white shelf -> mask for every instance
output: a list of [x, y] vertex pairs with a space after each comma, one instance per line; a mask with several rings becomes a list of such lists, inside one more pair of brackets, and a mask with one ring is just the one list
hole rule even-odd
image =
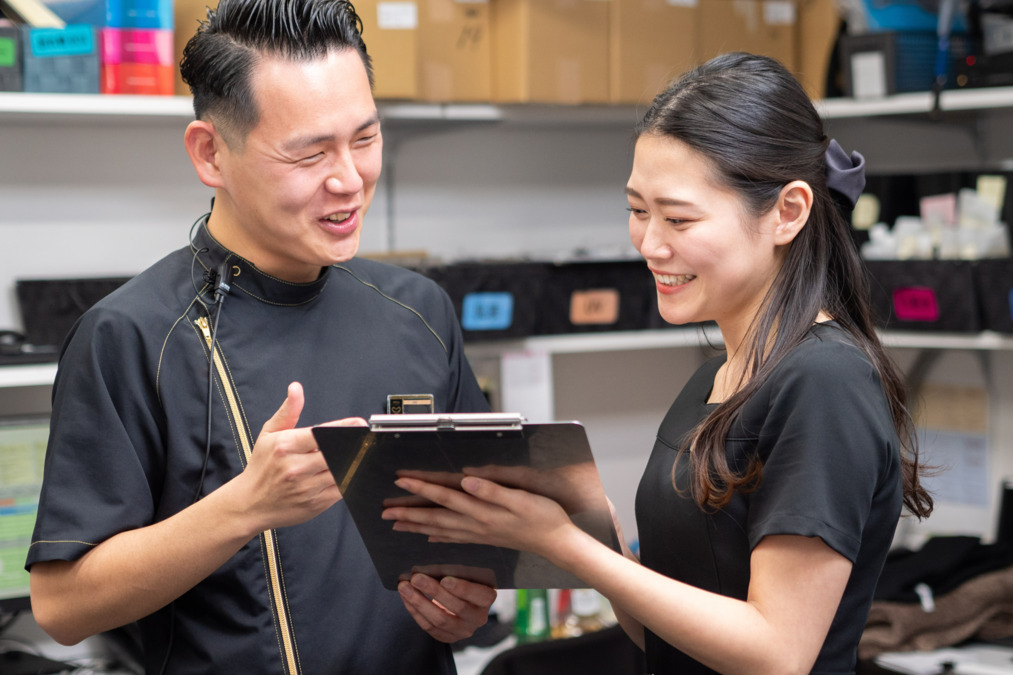
[[[518, 124], [619, 125], [635, 123], [645, 110], [641, 105], [585, 105], [579, 106], [528, 104], [518, 105], [476, 104], [440, 104], [379, 101], [381, 113], [387, 120], [414, 122], [506, 122]], [[193, 119], [192, 100], [184, 96], [155, 96], [27, 93], [23, 92], [0, 92], [0, 120], [60, 121], [75, 116], [80, 118]], [[816, 101], [817, 110], [827, 119], [923, 114], [931, 112], [935, 99], [931, 92], [913, 92], [877, 99], [860, 100], [840, 98]], [[1013, 108], [1013, 86], [943, 91], [939, 106], [945, 111], [959, 111]]]
[[[653, 349], [707, 347], [720, 347], [722, 343], [721, 335], [715, 327], [702, 328], [682, 328], [540, 336], [516, 340], [467, 343], [466, 352], [473, 357], [486, 357], [516, 351], [553, 354], [570, 354], [644, 350]], [[1005, 335], [989, 331], [973, 334], [894, 332], [884, 332], [880, 335], [885, 345], [894, 348], [973, 350], [1013, 350], [1013, 335]], [[0, 388], [51, 385], [56, 374], [57, 363], [0, 366]]]
[[[697, 328], [686, 328], [541, 336], [509, 341], [468, 343], [466, 350], [470, 354], [482, 356], [509, 351], [524, 351], [557, 354], [627, 351], [647, 349], [713, 346], [720, 347], [723, 343], [719, 331], [712, 327], [705, 330]], [[1005, 335], [990, 331], [971, 334], [898, 332], [886, 331], [881, 333], [881, 338], [886, 347], [923, 349], [988, 350], [1013, 350], [1013, 335]]]
[[186, 121], [193, 118], [192, 100], [188, 97], [164, 96], [65, 94], [30, 93], [20, 92], [0, 92], [0, 121], [9, 122], [28, 121], [32, 122], [93, 121], [115, 122], [126, 119], [145, 120], [175, 120]]
[[57, 363], [47, 363], [43, 364], [17, 365], [0, 366], [0, 388], [10, 388], [34, 386], [47, 386], [53, 383], [57, 369]]
[[[930, 92], [914, 92], [894, 95], [886, 98], [861, 100], [841, 98], [824, 100], [816, 102], [817, 109], [825, 119], [859, 118], [898, 115], [926, 114], [932, 111], [934, 106], [934, 95]], [[945, 111], [962, 111], [1013, 108], [1013, 87], [991, 87], [960, 90], [947, 90], [942, 92], [940, 99], [940, 110]]]

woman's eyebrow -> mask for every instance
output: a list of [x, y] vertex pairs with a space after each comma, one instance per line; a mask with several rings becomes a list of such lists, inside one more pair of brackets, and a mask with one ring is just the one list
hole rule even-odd
[[[695, 206], [692, 202], [674, 198], [666, 197], [659, 197], [654, 200], [654, 203], [664, 206]], [[628, 187], [625, 189], [626, 195], [633, 197], [642, 201], [646, 201], [639, 192], [632, 188]]]

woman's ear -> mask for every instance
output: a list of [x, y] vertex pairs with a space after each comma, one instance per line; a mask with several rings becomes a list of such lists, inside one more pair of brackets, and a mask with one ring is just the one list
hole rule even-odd
[[222, 150], [227, 150], [223, 139], [217, 132], [213, 124], [207, 121], [195, 120], [187, 126], [184, 136], [185, 147], [200, 180], [206, 185], [213, 188], [223, 187], [220, 163]]
[[813, 193], [809, 184], [803, 181], [797, 180], [789, 183], [782, 188], [776, 208], [777, 218], [775, 233], [775, 244], [782, 245], [791, 243], [808, 221], [813, 202]]

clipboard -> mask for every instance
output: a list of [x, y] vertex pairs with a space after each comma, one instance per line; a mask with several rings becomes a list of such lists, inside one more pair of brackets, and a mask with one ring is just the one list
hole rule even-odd
[[313, 427], [313, 432], [384, 587], [395, 590], [399, 581], [419, 572], [438, 578], [451, 575], [499, 588], [584, 588], [587, 584], [538, 555], [489, 545], [430, 543], [425, 535], [393, 531], [392, 522], [381, 520], [381, 512], [386, 506], [407, 505], [427, 506], [433, 503], [398, 488], [393, 482], [400, 475], [410, 475], [459, 489], [464, 467], [509, 487], [517, 487], [549, 497], [560, 503], [577, 526], [617, 552], [622, 552], [584, 427], [577, 422], [526, 423], [520, 415], [509, 413], [371, 415], [368, 427]]

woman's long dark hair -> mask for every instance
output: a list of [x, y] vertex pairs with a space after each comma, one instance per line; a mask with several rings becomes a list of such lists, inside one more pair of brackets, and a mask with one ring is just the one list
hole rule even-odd
[[794, 180], [806, 181], [813, 190], [813, 202], [808, 222], [794, 239], [747, 337], [745, 383], [737, 392], [719, 405], [691, 434], [682, 452], [688, 453], [692, 464], [692, 494], [702, 508], [720, 508], [728, 503], [735, 491], [750, 491], [762, 478], [762, 463], [757, 457], [740, 473], [728, 464], [724, 442], [744, 403], [762, 386], [789, 352], [802, 341], [822, 309], [827, 312], [867, 355], [880, 377], [901, 444], [904, 504], [919, 519], [931, 514], [933, 500], [920, 483], [917, 443], [903, 379], [886, 353], [874, 329], [870, 308], [868, 283], [848, 223], [834, 195], [827, 187], [825, 153], [829, 143], [820, 117], [800, 84], [780, 63], [767, 57], [736, 53], [719, 56], [678, 79], [657, 96], [635, 132], [679, 139], [709, 160], [719, 181], [736, 191], [750, 215], [757, 217], [773, 209], [784, 185]]

